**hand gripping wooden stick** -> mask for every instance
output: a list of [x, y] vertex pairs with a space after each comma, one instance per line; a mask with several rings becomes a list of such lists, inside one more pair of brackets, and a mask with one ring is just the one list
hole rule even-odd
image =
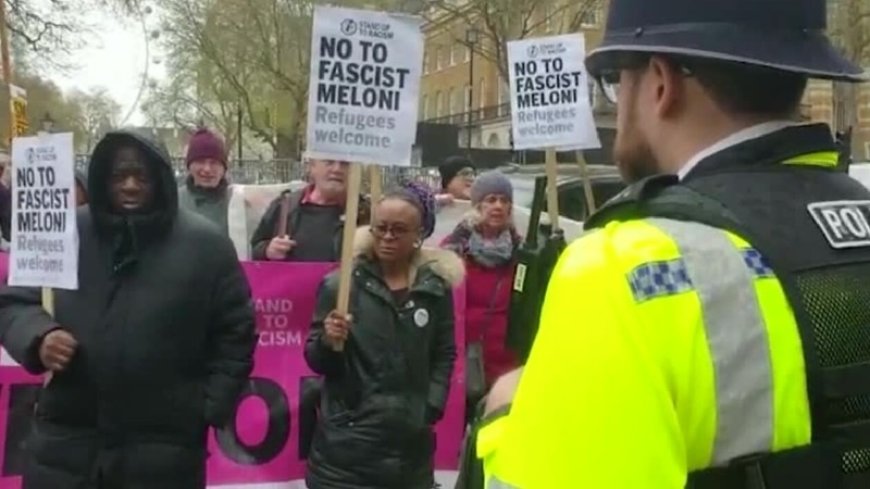
[[[336, 310], [345, 317], [349, 311], [349, 305], [351, 282], [354, 258], [353, 253], [355, 232], [356, 234], [361, 177], [361, 164], [351, 162], [350, 166], [342, 243], [339, 286]], [[343, 351], [344, 345], [340, 344], [335, 347], [335, 351]]]

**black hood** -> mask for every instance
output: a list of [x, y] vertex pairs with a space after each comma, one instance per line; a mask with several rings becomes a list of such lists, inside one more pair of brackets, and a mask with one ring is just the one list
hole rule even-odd
[[[98, 231], [110, 232], [119, 226], [132, 227], [140, 234], [164, 233], [170, 228], [178, 213], [178, 195], [170, 156], [164, 144], [149, 131], [136, 129], [122, 129], [109, 132], [99, 142], [92, 153], [88, 173], [89, 205]], [[112, 211], [109, 188], [110, 165], [116, 149], [120, 146], [134, 144], [144, 151], [152, 176], [156, 179], [153, 211], [146, 215], [123, 216]]]

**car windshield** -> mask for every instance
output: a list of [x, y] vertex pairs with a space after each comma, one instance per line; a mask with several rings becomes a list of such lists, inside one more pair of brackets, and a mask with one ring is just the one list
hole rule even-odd
[[[572, 178], [560, 181], [558, 186], [559, 202], [559, 212], [561, 216], [578, 221], [584, 221], [588, 216], [584, 187], [581, 178]], [[593, 193], [597, 209], [625, 188], [625, 184], [621, 181], [619, 177], [614, 175], [602, 178], [592, 179]], [[510, 179], [514, 187], [514, 200], [515, 204], [525, 207], [531, 208], [534, 195], [534, 181], [535, 175], [511, 175]]]

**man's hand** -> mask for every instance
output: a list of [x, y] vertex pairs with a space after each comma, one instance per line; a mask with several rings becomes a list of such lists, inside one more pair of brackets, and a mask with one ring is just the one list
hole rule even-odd
[[350, 329], [350, 323], [352, 319], [350, 315], [341, 315], [336, 311], [332, 311], [324, 321], [324, 326], [325, 334], [323, 338], [327, 345], [336, 351], [340, 351], [340, 347], [347, 340]]
[[61, 329], [57, 329], [46, 334], [43, 338], [39, 348], [39, 357], [42, 364], [45, 368], [53, 372], [60, 372], [65, 370], [75, 353], [78, 345], [74, 337], [68, 332]]
[[453, 204], [455, 199], [452, 195], [448, 193], [443, 193], [445, 194], [440, 194], [436, 195], [435, 200], [436, 198], [436, 203], [440, 206], [445, 206]]
[[269, 260], [278, 261], [284, 260], [289, 252], [295, 247], [296, 243], [287, 235], [273, 238], [268, 245], [266, 251], [266, 256]]
[[504, 375], [497, 379], [486, 399], [485, 412], [485, 416], [498, 409], [511, 404], [514, 398], [523, 370], [521, 367]]

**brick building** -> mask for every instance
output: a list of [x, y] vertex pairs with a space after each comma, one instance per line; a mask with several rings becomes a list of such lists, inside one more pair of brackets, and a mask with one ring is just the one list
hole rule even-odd
[[[817, 122], [824, 122], [833, 125], [835, 120], [833, 87], [831, 82], [818, 80], [814, 80], [810, 82], [805, 98], [804, 114], [808, 119]], [[870, 84], [865, 83], [858, 86], [857, 126], [853, 128], [853, 139], [852, 152], [856, 161], [870, 161]]]
[[[483, 32], [472, 27], [473, 11], [460, 9], [456, 11], [430, 12], [429, 21], [424, 25], [425, 41], [424, 67], [421, 84], [419, 116], [420, 121], [449, 124], [460, 127], [459, 143], [461, 147], [467, 147], [469, 132], [471, 136], [471, 148], [510, 149], [510, 116], [508, 83], [498, 68], [494, 35], [490, 32]], [[528, 24], [533, 27], [523, 38], [541, 37], [569, 32], [583, 32], [588, 50], [600, 42], [605, 2], [601, 0], [584, 0], [566, 4], [557, 0], [535, 2]], [[469, 49], [468, 41], [475, 42], [476, 50]], [[465, 9], [474, 8], [470, 2]]]
[[[421, 82], [419, 120], [459, 126], [459, 147], [467, 147], [469, 131], [473, 148], [510, 149], [510, 123], [509, 90], [506, 80], [501, 76], [492, 56], [482, 56], [479, 51], [494, 52], [491, 35], [477, 35], [477, 47], [473, 55], [466, 42], [473, 23], [474, 12], [456, 6], [450, 10], [427, 14], [429, 21], [424, 25], [425, 41], [424, 69]], [[593, 0], [577, 0], [566, 10], [564, 0], [534, 0], [540, 12], [534, 12], [538, 22], [531, 22], [537, 28], [523, 38], [540, 37], [568, 32], [581, 32], [585, 35], [587, 50], [594, 48], [601, 39], [606, 2]], [[833, 123], [835, 118], [833, 106], [833, 88], [830, 82], [813, 80], [809, 85], [803, 108], [803, 115], [808, 120]], [[853, 129], [853, 154], [857, 160], [870, 160], [870, 82], [859, 89], [858, 126]], [[613, 108], [605, 105], [597, 93], [597, 87], [593, 87], [595, 119], [600, 128], [614, 128]], [[829, 0], [830, 26], [836, 26], [838, 9], [847, 3], [861, 0]], [[584, 9], [576, 23], [578, 9]], [[521, 1], [515, 5], [524, 6]]]

